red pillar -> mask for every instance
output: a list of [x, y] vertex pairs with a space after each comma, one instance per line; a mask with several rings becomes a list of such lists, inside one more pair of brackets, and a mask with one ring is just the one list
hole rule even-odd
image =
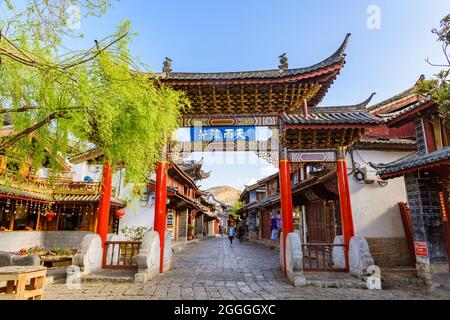
[[293, 217], [292, 192], [291, 188], [290, 171], [290, 165], [289, 160], [279, 160], [279, 171], [280, 193], [281, 204], [282, 222], [283, 244], [284, 270], [285, 275], [287, 274], [286, 269], [286, 244], [287, 234], [294, 232]]
[[349, 246], [350, 240], [354, 235], [354, 229], [352, 215], [352, 211], [349, 185], [348, 178], [347, 166], [345, 156], [345, 150], [342, 148], [338, 150], [337, 169], [337, 180], [339, 193], [340, 205], [341, 218], [342, 222], [343, 235], [345, 247], [345, 254], [346, 264], [347, 270], [349, 267]]
[[103, 172], [100, 197], [98, 212], [98, 217], [97, 232], [100, 236], [102, 241], [102, 246], [104, 246], [104, 242], [106, 241], [107, 237], [109, 221], [110, 203], [111, 196], [112, 176], [112, 165], [111, 161], [107, 160], [103, 166]]
[[164, 257], [164, 243], [166, 227], [167, 223], [166, 210], [167, 186], [167, 172], [168, 162], [162, 161], [158, 163], [156, 174], [155, 205], [155, 209], [154, 230], [159, 233], [160, 243], [160, 273], [164, 272], [163, 271]]

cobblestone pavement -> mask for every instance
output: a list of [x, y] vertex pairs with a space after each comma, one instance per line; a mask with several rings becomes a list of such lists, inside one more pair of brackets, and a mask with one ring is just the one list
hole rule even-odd
[[174, 269], [160, 276], [145, 284], [100, 282], [96, 283], [83, 283], [80, 290], [70, 290], [63, 284], [54, 284], [46, 288], [45, 299], [194, 299], [198, 300], [213, 299], [230, 299], [234, 300], [249, 299], [388, 299], [450, 299], [450, 291], [438, 289], [423, 289], [415, 288], [376, 291], [360, 289], [344, 289], [308, 287], [304, 288], [296, 288], [288, 283], [279, 270], [278, 251], [268, 249], [259, 245], [246, 243], [242, 244], [235, 243], [231, 246], [225, 237], [204, 240], [188, 246], [182, 251], [174, 254]]

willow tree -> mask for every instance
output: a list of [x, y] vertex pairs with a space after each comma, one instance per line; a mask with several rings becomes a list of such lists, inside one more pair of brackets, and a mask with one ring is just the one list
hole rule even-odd
[[99, 17], [106, 13], [112, 4], [113, 0], [10, 0], [0, 0], [0, 11], [4, 16], [0, 20], [0, 28], [5, 32], [11, 29], [16, 29], [27, 34], [34, 39], [49, 44], [59, 44], [64, 36], [77, 37], [83, 36], [75, 27], [76, 20], [83, 17], [94, 16]]
[[450, 116], [450, 38], [450, 13], [441, 20], [439, 27], [432, 30], [432, 33], [436, 35], [438, 40], [441, 44], [444, 58], [444, 62], [436, 64], [427, 59], [428, 64], [441, 69], [440, 71], [435, 74], [433, 79], [427, 80], [421, 80], [418, 84], [418, 92], [423, 95], [430, 96], [439, 107], [440, 112], [447, 124], [449, 124]]
[[118, 165], [125, 166], [127, 181], [137, 183], [144, 181], [148, 172], [160, 157], [162, 146], [166, 140], [177, 127], [177, 120], [180, 110], [187, 102], [183, 95], [167, 87], [162, 86], [144, 66], [131, 57], [128, 47], [131, 37], [129, 32], [130, 24], [125, 21], [113, 36], [98, 42], [89, 50], [58, 55], [59, 51], [53, 45], [49, 45], [30, 37], [27, 32], [14, 32], [14, 38], [3, 35], [0, 39], [0, 115], [7, 115], [12, 125], [13, 130], [0, 139], [0, 152], [22, 160], [32, 159], [33, 166], [38, 167], [47, 161], [51, 167], [57, 167], [58, 163], [57, 159], [67, 155], [69, 146], [75, 144], [89, 144], [101, 149], [107, 159]]

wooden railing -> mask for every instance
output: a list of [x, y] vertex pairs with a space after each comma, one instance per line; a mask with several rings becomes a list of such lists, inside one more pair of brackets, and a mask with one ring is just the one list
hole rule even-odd
[[408, 248], [408, 252], [410, 257], [411, 265], [414, 266], [416, 265], [416, 259], [414, 242], [413, 231], [410, 208], [409, 208], [407, 203], [403, 202], [398, 203], [400, 211], [406, 239]]
[[141, 244], [141, 242], [137, 241], [105, 241], [103, 254], [103, 258], [102, 265], [103, 269], [137, 269], [137, 265], [134, 258], [138, 255]]
[[303, 266], [305, 271], [346, 271], [346, 268], [338, 267], [335, 266], [333, 260], [333, 248], [342, 247], [343, 251], [346, 247], [342, 244], [325, 244], [320, 243], [316, 244], [302, 244], [303, 254]]

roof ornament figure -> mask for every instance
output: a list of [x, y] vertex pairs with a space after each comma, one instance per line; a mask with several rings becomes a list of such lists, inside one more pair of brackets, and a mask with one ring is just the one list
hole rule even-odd
[[284, 71], [288, 69], [288, 60], [287, 55], [288, 54], [284, 53], [279, 56], [279, 63], [280, 63], [278, 67], [281, 71]]
[[167, 75], [171, 73], [172, 71], [171, 66], [172, 68], [172, 59], [165, 57], [163, 64], [162, 72], [166, 74]]

